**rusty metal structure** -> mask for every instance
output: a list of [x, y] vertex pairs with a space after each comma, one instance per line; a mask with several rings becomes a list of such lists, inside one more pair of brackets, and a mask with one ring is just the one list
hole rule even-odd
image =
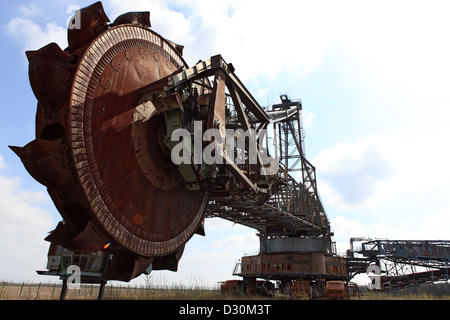
[[[440, 240], [396, 240], [380, 239], [350, 238], [350, 250], [348, 250], [348, 271], [350, 276], [353, 277], [361, 273], [366, 273], [369, 266], [377, 266], [379, 271], [379, 287], [374, 290], [388, 291], [411, 286], [415, 286], [424, 283], [431, 283], [439, 281], [448, 281], [450, 268], [450, 241]], [[359, 242], [360, 246], [355, 249], [354, 242]]]
[[[150, 12], [129, 12], [117, 17], [111, 24], [100, 1], [76, 12], [68, 27], [68, 47], [63, 49], [53, 42], [36, 51], [28, 51], [30, 85], [37, 99], [36, 138], [24, 147], [11, 146], [31, 176], [46, 187], [62, 219], [45, 239], [50, 242], [47, 269], [39, 274], [59, 276], [63, 281], [62, 299], [66, 293], [69, 266], [79, 266], [82, 282], [100, 283], [102, 289], [108, 280], [127, 281], [155, 270], [176, 270], [185, 245], [194, 234], [205, 235], [204, 218], [221, 218], [256, 229], [260, 241], [260, 254], [242, 257], [232, 273], [243, 278], [225, 282], [223, 289], [241, 288], [246, 291], [268, 293], [276, 280], [282, 291], [309, 292], [316, 297], [324, 297], [327, 287], [329, 296], [341, 295], [353, 275], [366, 271], [369, 265], [385, 266], [383, 288], [394, 288], [427, 281], [448, 280], [450, 253], [449, 241], [367, 241], [361, 250], [353, 250], [353, 241], [347, 258], [337, 255], [328, 218], [318, 193], [315, 168], [305, 157], [301, 100], [292, 100], [285, 94], [280, 95], [280, 102], [266, 108], [261, 107], [237, 76], [233, 66], [217, 55], [189, 67], [183, 58], [183, 46], [166, 39], [151, 29]], [[403, 272], [415, 267], [429, 268], [424, 272]]]
[[[344, 279], [346, 275], [339, 257], [335, 255], [329, 222], [318, 194], [314, 166], [305, 158], [301, 101], [293, 101], [286, 95], [281, 95], [281, 102], [268, 111], [261, 107], [234, 72], [234, 67], [218, 55], [189, 67], [183, 58], [183, 47], [152, 31], [149, 12], [128, 12], [110, 22], [100, 1], [76, 12], [68, 28], [68, 47], [63, 50], [54, 42], [36, 51], [28, 51], [30, 84], [37, 100], [36, 139], [23, 147], [10, 147], [20, 157], [29, 174], [45, 187], [63, 219], [46, 239], [50, 244], [48, 271], [40, 273], [59, 275], [65, 281], [68, 255], [82, 267], [82, 278], [103, 283], [109, 280], [127, 281], [152, 270], [176, 270], [185, 245], [194, 234], [206, 235], [203, 225], [205, 217], [219, 217], [256, 229], [261, 240], [260, 255], [248, 259], [285, 258], [282, 281], [287, 283], [300, 277], [311, 279]], [[239, 272], [248, 283], [257, 283], [256, 278], [273, 279], [281, 272], [270, 272], [262, 265], [252, 273], [244, 268]], [[297, 254], [314, 261], [315, 267], [305, 272], [294, 266]], [[98, 256], [94, 274], [88, 257], [93, 254]], [[336, 258], [339, 269], [326, 269]]]
[[[349, 281], [346, 258], [337, 256], [335, 244], [332, 240], [333, 233], [318, 193], [314, 166], [305, 158], [304, 138], [302, 120], [302, 101], [291, 100], [285, 93], [279, 96], [281, 103], [275, 104], [266, 112], [270, 119], [270, 125], [273, 129], [274, 151], [275, 156], [280, 162], [280, 170], [277, 178], [278, 190], [264, 204], [252, 203], [247, 204], [224, 200], [207, 205], [207, 213], [211, 216], [216, 216], [246, 225], [257, 230], [260, 241], [260, 250], [257, 255], [243, 256], [234, 268], [233, 275], [242, 277], [242, 281], [231, 280], [224, 283], [225, 288], [233, 284], [235, 288], [242, 288], [247, 292], [255, 292], [267, 294], [272, 290], [274, 281], [282, 292], [289, 293], [299, 280], [306, 287], [313, 297], [324, 297], [326, 281]], [[295, 173], [299, 179], [299, 183], [294, 177]]]

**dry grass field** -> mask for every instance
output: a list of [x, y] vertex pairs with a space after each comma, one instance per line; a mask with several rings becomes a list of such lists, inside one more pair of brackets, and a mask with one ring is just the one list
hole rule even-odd
[[[198, 287], [187, 287], [174, 285], [170, 287], [166, 286], [158, 287], [152, 287], [143, 285], [139, 286], [121, 286], [106, 284], [104, 291], [104, 300], [216, 300], [241, 299], [254, 299], [262, 297], [249, 297], [241, 293], [223, 295], [219, 289], [215, 289]], [[44, 284], [0, 282], [0, 300], [59, 300], [61, 291], [61, 284], [51, 283]], [[96, 300], [98, 297], [100, 286], [95, 284], [82, 284], [80, 289], [68, 289], [66, 295], [66, 300]]]
[[[214, 289], [197, 287], [189, 288], [181, 286], [163, 287], [153, 287], [144, 285], [140, 286], [114, 286], [109, 284], [105, 287], [104, 300], [248, 300], [255, 299], [260, 300], [264, 299], [271, 300], [291, 300], [292, 298], [286, 295], [275, 294], [273, 297], [249, 296], [241, 293], [234, 293], [222, 294], [219, 289]], [[441, 284], [430, 284], [388, 292], [373, 292], [367, 291], [361, 294], [360, 298], [350, 298], [361, 300], [450, 300], [450, 283], [443, 283]], [[4, 281], [0, 283], [0, 300], [60, 300], [61, 284], [46, 283], [12, 283]], [[99, 285], [83, 284], [80, 289], [67, 290], [66, 300], [96, 300], [99, 292]]]

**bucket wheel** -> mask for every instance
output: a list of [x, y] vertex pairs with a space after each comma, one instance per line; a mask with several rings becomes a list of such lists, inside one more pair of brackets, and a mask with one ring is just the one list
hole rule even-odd
[[164, 143], [165, 125], [163, 114], [153, 113], [137, 123], [137, 107], [142, 104], [142, 89], [188, 66], [181, 56], [182, 47], [165, 39], [151, 29], [148, 12], [132, 12], [120, 16], [110, 25], [101, 3], [97, 3], [80, 10], [81, 28], [68, 29], [69, 46], [63, 51], [54, 42], [37, 51], [28, 52], [30, 83], [38, 101], [36, 121], [36, 139], [24, 147], [11, 147], [21, 158], [27, 170], [36, 180], [45, 185], [63, 220], [46, 239], [76, 252], [93, 252], [104, 249], [113, 254], [114, 260], [107, 271], [109, 279], [128, 280], [139, 275], [152, 265], [152, 269], [176, 269], [185, 244], [196, 232], [202, 234], [208, 195], [207, 191], [187, 191], [176, 167], [170, 160], [170, 153]]

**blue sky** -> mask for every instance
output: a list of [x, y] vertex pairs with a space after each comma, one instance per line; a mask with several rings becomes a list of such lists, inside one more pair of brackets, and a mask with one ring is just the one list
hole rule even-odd
[[[449, 4], [445, 1], [284, 1], [229, 0], [225, 1], [187, 0], [144, 0], [132, 1], [104, 0], [103, 5], [111, 21], [121, 13], [137, 10], [150, 11], [153, 29], [165, 37], [185, 46], [185, 58], [190, 65], [219, 53], [236, 67], [236, 73], [262, 105], [277, 103], [280, 92], [286, 92], [294, 99], [303, 99], [307, 158], [317, 167], [318, 187], [334, 232], [339, 252], [345, 252], [350, 237], [360, 236], [395, 239], [450, 239], [449, 154], [450, 79]], [[0, 93], [0, 213], [0, 280], [51, 281], [35, 274], [35, 270], [45, 268], [48, 245], [43, 239], [56, 225], [60, 218], [44, 188], [30, 177], [8, 145], [22, 146], [34, 139], [36, 101], [28, 82], [27, 65], [24, 51], [38, 49], [50, 42], [57, 42], [63, 49], [66, 45], [66, 24], [73, 8], [89, 5], [89, 1], [29, 1], [1, 2], [0, 7], [1, 78]], [[152, 281], [170, 285], [174, 283], [210, 285], [230, 278], [234, 263], [245, 253], [257, 253], [258, 239], [253, 230], [212, 218], [206, 222], [206, 237], [195, 236], [188, 244], [177, 272], [154, 272]]]

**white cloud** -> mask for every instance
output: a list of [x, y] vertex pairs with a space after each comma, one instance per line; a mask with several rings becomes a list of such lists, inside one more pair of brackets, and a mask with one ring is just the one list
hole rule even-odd
[[404, 227], [399, 233], [397, 239], [430, 240], [449, 240], [450, 220], [450, 206], [436, 211], [432, 211], [418, 217], [412, 217], [406, 220]]
[[[433, 82], [427, 81], [437, 75], [443, 79], [446, 73], [442, 72], [442, 63], [448, 68], [450, 64], [447, 58], [450, 46], [444, 39], [449, 23], [445, 15], [447, 3], [437, 1], [430, 5], [412, 1], [391, 3], [383, 1], [371, 7], [358, 1], [295, 1], [283, 0], [277, 1], [231, 0], [212, 3], [205, 0], [180, 0], [164, 1], [138, 0], [131, 2], [111, 0], [103, 2], [110, 20], [127, 11], [151, 11], [152, 28], [166, 37], [185, 46], [185, 57], [190, 64], [220, 53], [237, 68], [237, 73], [242, 80], [260, 83], [262, 78], [273, 79], [284, 72], [301, 76], [314, 70], [321, 65], [324, 58], [331, 49], [340, 48], [351, 58], [361, 62], [358, 68], [350, 71], [364, 79], [376, 75], [406, 88], [411, 84], [419, 84], [431, 90], [437, 90]], [[30, 20], [42, 13], [42, 8], [33, 4], [19, 7], [20, 17], [10, 20], [7, 30], [28, 49], [36, 49], [53, 40], [65, 48], [66, 28], [51, 22], [42, 27]], [[404, 75], [408, 75], [406, 85]], [[443, 82], [440, 88], [446, 88]]]
[[448, 75], [450, 71], [450, 62], [447, 58], [450, 54], [450, 42], [443, 40], [447, 38], [446, 32], [450, 27], [450, 22], [446, 14], [450, 8], [450, 3], [446, 1], [434, 1], [427, 3], [420, 1], [377, 1], [377, 5], [369, 5], [364, 2], [356, 1], [350, 10], [351, 16], [347, 16], [342, 20], [347, 22], [346, 32], [335, 47], [343, 57], [351, 62], [351, 68], [347, 73], [364, 85], [365, 89], [372, 89], [377, 96], [372, 100], [379, 101], [385, 98], [383, 105], [373, 107], [380, 108], [391, 106], [392, 116], [398, 117], [399, 121], [404, 121], [421, 113], [425, 114], [425, 109], [434, 110], [447, 107], [450, 100], [448, 89], [450, 82]]
[[180, 12], [170, 9], [170, 6], [173, 1], [164, 1], [158, 0], [154, 1], [150, 0], [136, 0], [131, 2], [127, 2], [118, 0], [111, 0], [104, 4], [106, 11], [110, 6], [111, 10], [106, 13], [110, 19], [112, 21], [120, 15], [127, 12], [134, 11], [149, 11], [152, 29], [159, 33], [165, 38], [183, 45], [191, 39], [193, 31], [191, 28], [192, 26], [189, 20]]
[[369, 237], [375, 235], [371, 229], [371, 227], [360, 223], [354, 220], [345, 217], [339, 216], [331, 219], [332, 228], [333, 228], [336, 235], [346, 235], [342, 238], [348, 239], [348, 235], [355, 237]]
[[[32, 279], [36, 274], [36, 269], [45, 269], [46, 255], [48, 248], [48, 243], [44, 242], [44, 237], [54, 226], [54, 222], [49, 211], [42, 209], [42, 205], [48, 200], [48, 196], [43, 192], [39, 192], [27, 190], [22, 184], [20, 179], [16, 177], [12, 178], [0, 174], [0, 225], [3, 229], [0, 233], [0, 259], [2, 262], [2, 277], [6, 280]], [[0, 169], [3, 163], [0, 155]]]
[[232, 62], [237, 69], [237, 74], [245, 81], [250, 79], [257, 82], [260, 77], [272, 79], [283, 70], [301, 74], [309, 71], [320, 65], [324, 54], [334, 41], [337, 28], [330, 28], [337, 19], [329, 7], [309, 2], [291, 1], [231, 1], [212, 6], [206, 1], [194, 1], [195, 10], [191, 10], [193, 18], [201, 21], [194, 44], [207, 52], [221, 53], [228, 62]]
[[225, 219], [215, 217], [213, 218], [207, 218], [205, 221], [205, 231], [208, 235], [209, 232], [214, 232], [212, 233], [223, 231], [227, 232], [228, 231], [234, 230], [237, 232], [242, 233], [252, 229], [249, 228], [240, 224], [235, 223]]
[[4, 169], [5, 167], [6, 169], [6, 162], [5, 164], [4, 159], [0, 153], [0, 170]]
[[335, 235], [337, 250], [338, 253], [343, 254], [350, 248], [350, 243], [349, 245], [350, 238], [359, 237], [370, 239], [382, 238], [397, 239], [402, 235], [402, 226], [393, 224], [389, 221], [385, 221], [381, 220], [375, 223], [367, 223], [363, 220], [362, 222], [342, 216], [338, 216], [331, 219], [331, 224]]
[[232, 235], [225, 238], [212, 243], [211, 247], [216, 249], [225, 250], [235, 250], [237, 249], [241, 251], [241, 253], [245, 252], [256, 251], [259, 247], [259, 239], [254, 232], [243, 235]]
[[303, 125], [305, 128], [309, 127], [313, 125], [313, 123], [315, 116], [311, 111], [304, 109], [302, 111], [302, 119]]
[[[166, 284], [177, 283], [185, 285], [189, 285], [193, 277], [197, 283], [201, 283], [207, 286], [213, 287], [220, 281], [234, 278], [232, 274], [237, 262], [243, 255], [250, 254], [257, 254], [259, 250], [259, 239], [256, 235], [256, 231], [249, 231], [250, 229], [238, 225], [230, 227], [231, 223], [227, 222], [219, 227], [219, 223], [224, 220], [217, 218], [207, 219], [206, 237], [195, 236], [186, 244], [186, 248], [180, 262], [176, 273], [165, 271], [156, 271], [152, 273], [152, 277], [157, 278], [164, 277]], [[215, 228], [210, 227], [215, 224]]]
[[215, 54], [222, 54], [225, 60], [234, 64], [237, 69], [237, 73], [243, 81], [250, 80], [258, 82], [259, 77], [273, 78], [283, 70], [300, 74], [309, 72], [321, 64], [324, 54], [337, 40], [342, 32], [339, 22], [341, 18], [334, 10], [344, 11], [332, 1], [327, 1], [325, 5], [321, 3], [302, 1], [239, 1], [233, 0], [216, 2], [212, 5], [210, 1], [200, 0], [178, 0], [166, 2], [160, 1], [138, 0], [131, 3], [115, 0], [110, 0], [105, 7], [112, 7], [108, 14], [111, 19], [124, 12], [138, 10], [150, 11], [153, 29], [170, 39], [185, 46], [185, 56], [189, 64], [194, 64], [200, 59], [206, 59]]
[[44, 10], [39, 6], [35, 3], [31, 3], [33, 4], [26, 5], [22, 5], [18, 7], [18, 10], [21, 16], [25, 18], [30, 18], [34, 16], [41, 15], [44, 13]]
[[369, 239], [411, 240], [449, 240], [448, 231], [450, 228], [450, 206], [436, 211], [424, 214], [418, 217], [414, 216], [398, 220], [394, 219], [379, 219], [375, 222], [368, 223], [364, 220], [364, 216], [356, 218], [350, 218], [342, 216], [332, 217], [331, 223], [335, 236], [336, 244], [338, 253], [343, 254], [350, 248], [349, 240], [353, 237], [361, 237]]
[[391, 175], [392, 166], [387, 156], [383, 155], [382, 150], [384, 138], [380, 136], [371, 136], [364, 139], [360, 139], [353, 143], [338, 143], [331, 149], [322, 150], [313, 161], [319, 173], [320, 177], [321, 194], [325, 195], [332, 205], [348, 208], [358, 208], [368, 204], [369, 200], [375, 195], [380, 188], [379, 184], [388, 179]]
[[447, 117], [439, 112], [433, 113], [425, 113], [416, 115], [417, 119], [390, 131], [365, 137], [352, 142], [338, 143], [333, 147], [321, 151], [312, 162], [316, 167], [319, 180], [320, 192], [335, 208], [348, 209], [375, 208], [389, 200], [409, 196], [417, 201], [425, 196], [432, 194], [439, 195], [444, 200], [449, 190], [448, 183], [450, 176], [450, 152], [444, 147], [447, 143], [447, 138], [450, 134], [446, 121]]
[[44, 27], [41, 26], [28, 18], [20, 17], [16, 17], [9, 21], [6, 27], [6, 32], [21, 46], [21, 50], [25, 51], [28, 50], [36, 50], [52, 42], [55, 42], [63, 49], [67, 47], [67, 29], [60, 26], [55, 23], [46, 23]]
[[269, 87], [264, 89], [260, 88], [256, 90], [255, 95], [257, 99], [261, 100], [263, 105], [267, 99], [267, 95], [270, 91]]

